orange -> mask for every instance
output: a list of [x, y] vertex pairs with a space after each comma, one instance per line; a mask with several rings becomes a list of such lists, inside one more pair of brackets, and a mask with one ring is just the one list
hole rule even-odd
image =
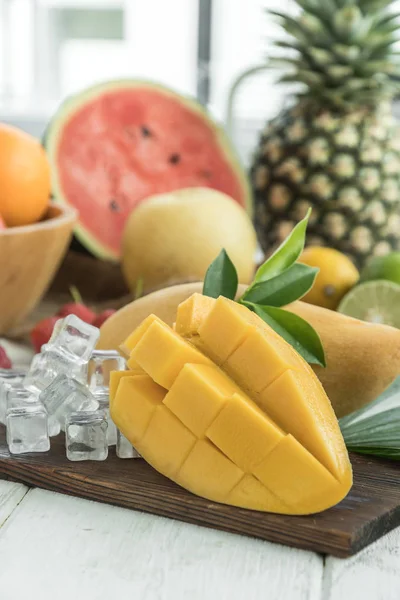
[[305, 249], [299, 259], [300, 262], [319, 269], [314, 285], [311, 289], [302, 299], [303, 301], [329, 309], [335, 310], [343, 297], [351, 288], [355, 286], [359, 279], [359, 273], [354, 265], [348, 257], [335, 249], [324, 247], [312, 246]]
[[0, 123], [0, 213], [7, 226], [16, 226], [27, 225], [39, 221], [45, 214], [49, 203], [50, 191], [50, 169], [46, 154], [38, 140], [23, 131], [8, 125]]

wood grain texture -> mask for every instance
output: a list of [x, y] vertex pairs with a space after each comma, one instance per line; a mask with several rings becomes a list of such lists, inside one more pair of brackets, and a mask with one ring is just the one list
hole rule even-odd
[[72, 463], [66, 459], [62, 436], [52, 440], [52, 450], [48, 453], [11, 457], [6, 446], [4, 426], [0, 429], [0, 477], [51, 490], [143, 511], [235, 533], [243, 534], [304, 549], [345, 557], [354, 554], [400, 524], [400, 488], [399, 483], [400, 465], [352, 455], [355, 480], [351, 493], [340, 505], [317, 515], [306, 517], [294, 517], [250, 511], [211, 502], [191, 494], [158, 473], [142, 460], [121, 460], [116, 457], [113, 448], [107, 461]]
[[0, 532], [0, 600], [22, 600], [26, 598], [46, 600], [108, 600], [112, 598], [127, 600], [262, 600], [270, 599], [291, 600], [320, 600], [322, 580], [323, 560], [319, 555], [257, 540], [119, 508], [67, 497], [40, 490], [32, 490], [23, 502], [16, 518], [9, 520]]
[[46, 220], [33, 225], [5, 229], [0, 232], [0, 333], [3, 334], [20, 322], [32, 311], [44, 294], [51, 282], [68, 246], [76, 218], [76, 213], [73, 209], [62, 208], [54, 205], [50, 207]]

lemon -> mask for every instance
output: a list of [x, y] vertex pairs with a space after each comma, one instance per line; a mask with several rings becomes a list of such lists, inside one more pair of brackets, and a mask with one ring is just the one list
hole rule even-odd
[[384, 256], [379, 256], [371, 258], [361, 272], [360, 281], [385, 280], [400, 284], [400, 252], [392, 252]]
[[338, 308], [340, 313], [368, 322], [389, 325], [400, 329], [400, 285], [389, 281], [379, 280], [360, 284], [350, 291], [342, 300]]
[[359, 281], [359, 272], [349, 258], [340, 252], [334, 249], [325, 247], [312, 246], [305, 249], [300, 257], [299, 262], [306, 264], [313, 267], [318, 267], [319, 269], [314, 285], [311, 290], [301, 299], [309, 303], [330, 309], [335, 310], [343, 296]]

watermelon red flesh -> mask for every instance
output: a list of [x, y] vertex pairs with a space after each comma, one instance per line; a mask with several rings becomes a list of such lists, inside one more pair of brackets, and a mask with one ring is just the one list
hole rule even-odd
[[119, 258], [121, 238], [126, 220], [133, 209], [144, 199], [154, 194], [189, 187], [211, 187], [228, 194], [245, 208], [249, 202], [249, 194], [243, 173], [232, 155], [227, 141], [220, 129], [191, 103], [166, 89], [147, 86], [105, 90], [79, 107], [69, 115], [60, 132], [54, 157], [57, 173], [59, 194], [62, 200], [78, 209], [80, 216], [78, 236], [94, 253], [104, 257]]

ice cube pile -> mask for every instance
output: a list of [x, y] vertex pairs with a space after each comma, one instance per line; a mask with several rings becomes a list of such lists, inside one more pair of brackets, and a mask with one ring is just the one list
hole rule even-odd
[[105, 351], [95, 350], [100, 330], [86, 323], [73, 314], [57, 322], [50, 340], [33, 359], [29, 371], [25, 373], [0, 369], [0, 422], [6, 425], [7, 441], [10, 453], [47, 452], [51, 447], [51, 438], [65, 432], [66, 457], [71, 461], [94, 460], [100, 461], [107, 459], [109, 446], [115, 445], [118, 458], [135, 458], [139, 456], [128, 440], [117, 429], [110, 417], [108, 384], [110, 371], [126, 369], [125, 361], [115, 350]]

